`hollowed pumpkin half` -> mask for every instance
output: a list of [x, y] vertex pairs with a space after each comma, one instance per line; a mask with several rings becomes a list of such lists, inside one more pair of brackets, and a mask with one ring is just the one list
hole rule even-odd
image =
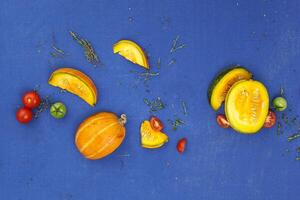
[[249, 71], [242, 67], [238, 66], [228, 69], [224, 70], [224, 71], [217, 75], [210, 85], [209, 89], [208, 90], [208, 94], [209, 102], [211, 106], [214, 110], [218, 110], [221, 106], [222, 104], [225, 100], [227, 93], [233, 84], [241, 80], [249, 80], [252, 76], [252, 75]]
[[265, 86], [260, 82], [252, 80], [243, 80], [234, 84], [231, 88], [227, 94], [225, 102], [225, 110], [226, 116], [232, 128], [240, 133], [251, 134], [258, 132], [263, 126], [268, 113], [269, 107], [269, 98], [267, 90]]

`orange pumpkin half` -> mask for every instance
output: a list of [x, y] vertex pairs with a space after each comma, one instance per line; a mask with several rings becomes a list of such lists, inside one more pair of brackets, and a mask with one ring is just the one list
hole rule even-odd
[[124, 125], [126, 122], [126, 115], [123, 113], [119, 119], [114, 113], [106, 112], [100, 112], [89, 117], [82, 122], [78, 128], [75, 138], [75, 143], [77, 147], [81, 154], [82, 154], [88, 159], [94, 160], [102, 158], [112, 153], [119, 147], [123, 140], [125, 136], [125, 129]]

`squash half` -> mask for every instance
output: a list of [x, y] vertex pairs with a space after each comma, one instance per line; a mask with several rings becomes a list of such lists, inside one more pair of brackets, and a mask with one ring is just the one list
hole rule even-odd
[[234, 84], [228, 92], [225, 102], [225, 110], [226, 116], [232, 128], [240, 133], [251, 134], [258, 132], [263, 126], [267, 116], [269, 108], [269, 96], [266, 87], [260, 82], [252, 80], [243, 80]]
[[251, 79], [252, 75], [251, 73], [244, 68], [239, 66], [238, 66], [228, 69], [227, 69], [222, 72], [216, 76], [216, 77], [212, 82], [208, 90], [208, 96], [211, 107], [215, 110], [218, 110], [221, 106], [222, 104], [225, 100], [227, 93], [233, 84], [241, 80], [247, 80]]

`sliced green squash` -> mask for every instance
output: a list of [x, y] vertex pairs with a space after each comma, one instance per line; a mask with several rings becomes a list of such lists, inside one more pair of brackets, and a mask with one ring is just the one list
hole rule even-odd
[[229, 91], [226, 97], [225, 104], [225, 113], [231, 127], [235, 130], [241, 133], [250, 134], [258, 132], [263, 126], [267, 116], [269, 108], [269, 97], [268, 92], [265, 86], [261, 82], [252, 80], [241, 80], [233, 85]]
[[224, 70], [224, 71], [217, 75], [217, 76], [212, 82], [210, 85], [208, 92], [208, 96], [211, 107], [215, 110], [218, 110], [221, 106], [222, 104], [225, 100], [227, 93], [233, 84], [241, 80], [247, 80], [251, 79], [252, 75], [251, 73], [244, 68], [239, 66], [228, 69]]

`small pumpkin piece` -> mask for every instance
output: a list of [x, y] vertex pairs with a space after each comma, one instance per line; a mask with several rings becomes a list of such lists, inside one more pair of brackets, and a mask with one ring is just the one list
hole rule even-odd
[[85, 101], [90, 105], [93, 106], [96, 104], [97, 100], [97, 91], [96, 87], [94, 83], [87, 75], [80, 71], [72, 68], [62, 68], [55, 70], [51, 75], [48, 81], [50, 85], [64, 89], [76, 95]]
[[241, 80], [247, 80], [251, 79], [252, 75], [249, 71], [242, 67], [238, 66], [239, 67], [234, 67], [226, 70], [217, 75], [217, 76], [213, 81], [210, 86], [208, 92], [208, 96], [211, 107], [216, 111], [220, 108], [222, 104], [225, 100], [227, 93], [233, 84]]
[[153, 130], [149, 121], [147, 120], [146, 120], [142, 122], [140, 130], [141, 138], [141, 143], [142, 147], [147, 148], [158, 148], [162, 146], [167, 142], [168, 142], [168, 136], [162, 132]]
[[130, 40], [119, 40], [113, 47], [113, 52], [116, 53], [117, 53], [126, 59], [145, 68], [145, 69], [149, 69], [149, 65], [146, 54], [144, 52], [142, 48], [136, 43]]

